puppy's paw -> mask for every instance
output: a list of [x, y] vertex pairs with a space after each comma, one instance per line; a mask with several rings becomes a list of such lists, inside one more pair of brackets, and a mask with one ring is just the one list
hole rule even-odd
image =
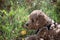
[[36, 35], [32, 35], [30, 36], [25, 38], [25, 40], [39, 40], [39, 39]]

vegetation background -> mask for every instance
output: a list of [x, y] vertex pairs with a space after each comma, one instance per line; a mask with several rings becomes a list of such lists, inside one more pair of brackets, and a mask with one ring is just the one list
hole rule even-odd
[[[23, 28], [23, 26], [28, 19], [29, 14], [34, 10], [42, 10], [44, 12], [50, 17], [56, 21], [54, 22], [56, 22], [60, 23], [60, 0], [0, 0], [0, 40], [18, 40], [22, 38], [22, 40], [25, 40], [23, 39], [27, 36], [35, 33], [35, 30], [28, 30], [27, 32], [27, 29]], [[23, 32], [22, 33], [22, 31], [23, 31]], [[25, 34], [24, 35], [24, 33], [25, 33]]]

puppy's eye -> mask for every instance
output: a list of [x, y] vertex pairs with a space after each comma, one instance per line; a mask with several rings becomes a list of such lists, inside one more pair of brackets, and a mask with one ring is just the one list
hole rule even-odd
[[39, 18], [36, 18], [36, 22], [38, 19]]
[[33, 18], [32, 21], [33, 22], [34, 22]]

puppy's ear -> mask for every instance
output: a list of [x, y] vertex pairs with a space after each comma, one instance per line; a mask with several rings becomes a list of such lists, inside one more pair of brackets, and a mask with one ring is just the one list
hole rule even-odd
[[38, 12], [37, 16], [39, 17], [43, 17], [44, 15], [45, 14], [41, 11], [39, 12]]
[[38, 16], [37, 14], [38, 18], [44, 18], [44, 15], [43, 14], [39, 14]]

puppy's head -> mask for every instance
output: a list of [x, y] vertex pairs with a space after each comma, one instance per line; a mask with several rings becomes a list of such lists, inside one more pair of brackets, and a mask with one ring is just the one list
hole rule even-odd
[[38, 29], [44, 27], [47, 23], [47, 16], [44, 14], [45, 13], [40, 10], [35, 10], [30, 14], [29, 19], [26, 23], [24, 27], [30, 29]]

